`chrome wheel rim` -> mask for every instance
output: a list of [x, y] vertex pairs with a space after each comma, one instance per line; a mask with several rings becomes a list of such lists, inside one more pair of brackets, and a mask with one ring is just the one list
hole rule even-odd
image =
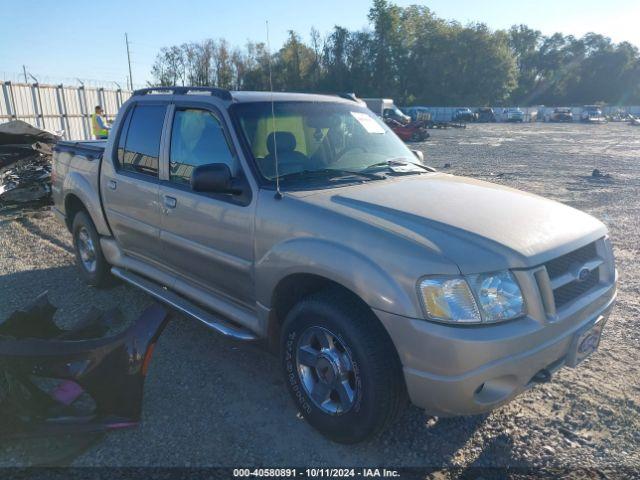
[[303, 332], [297, 345], [296, 364], [299, 378], [308, 396], [315, 405], [324, 412], [333, 415], [338, 415], [348, 412], [353, 406], [358, 395], [354, 363], [349, 352], [341, 339], [325, 328], [315, 326], [309, 328]]
[[77, 246], [80, 258], [84, 268], [91, 273], [95, 272], [97, 266], [95, 246], [89, 233], [86, 227], [81, 227], [77, 236]]

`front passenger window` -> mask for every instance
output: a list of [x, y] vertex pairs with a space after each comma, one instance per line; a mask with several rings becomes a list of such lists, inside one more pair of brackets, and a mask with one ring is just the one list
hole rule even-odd
[[233, 175], [237, 170], [237, 161], [230, 147], [222, 125], [218, 118], [211, 111], [196, 109], [185, 109], [176, 111], [173, 122], [171, 137], [170, 164], [170, 182], [189, 185], [194, 168], [201, 165], [216, 163], [223, 163], [228, 165]]

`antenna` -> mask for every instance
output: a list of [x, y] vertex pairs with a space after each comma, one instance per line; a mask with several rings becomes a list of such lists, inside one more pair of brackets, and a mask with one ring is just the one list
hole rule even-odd
[[278, 200], [284, 198], [280, 190], [279, 169], [276, 126], [275, 121], [275, 111], [273, 91], [272, 72], [272, 64], [270, 44], [269, 33], [269, 23], [267, 19], [266, 23], [267, 45], [269, 72], [269, 78], [270, 92], [271, 106], [272, 126], [274, 146], [275, 168], [276, 193], [274, 197]]
[[133, 90], [133, 83], [131, 65], [130, 53], [129, 46], [128, 35], [125, 31], [125, 39], [127, 55], [129, 74], [129, 79], [130, 89]]

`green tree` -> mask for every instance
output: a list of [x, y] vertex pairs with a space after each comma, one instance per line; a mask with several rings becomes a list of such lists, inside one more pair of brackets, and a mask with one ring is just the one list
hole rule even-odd
[[264, 44], [251, 42], [241, 49], [232, 47], [223, 39], [189, 43], [161, 49], [151, 69], [155, 84], [217, 85], [226, 88], [268, 91], [270, 69], [275, 90], [318, 91], [333, 93], [350, 91], [364, 97], [379, 96], [394, 98], [398, 103], [446, 106], [513, 104], [528, 105], [565, 105], [601, 102], [613, 104], [640, 104], [640, 54], [637, 47], [625, 42], [616, 45], [607, 37], [591, 32], [579, 39], [559, 33], [547, 36], [525, 25], [515, 25], [507, 31], [493, 31], [481, 23], [465, 25], [440, 18], [426, 6], [401, 7], [386, 0], [373, 0], [368, 16], [371, 28], [354, 32], [337, 25], [323, 40], [318, 31], [312, 28], [309, 45], [295, 32], [290, 30], [285, 44], [276, 53], [268, 52]]
[[402, 54], [402, 45], [400, 33], [402, 28], [401, 21], [401, 15], [402, 9], [396, 5], [390, 3], [386, 0], [374, 0], [368, 15], [369, 19], [373, 26], [374, 31], [370, 54], [374, 65], [374, 75], [377, 82], [372, 86], [377, 94], [387, 96], [392, 95], [397, 89], [398, 62], [397, 56]]

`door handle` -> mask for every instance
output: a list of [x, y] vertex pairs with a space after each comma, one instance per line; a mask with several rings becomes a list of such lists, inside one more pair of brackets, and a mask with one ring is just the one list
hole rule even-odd
[[112, 190], [116, 190], [117, 186], [117, 184], [115, 180], [109, 180], [108, 183], [108, 188]]
[[177, 203], [177, 202], [176, 198], [169, 196], [164, 196], [164, 204], [166, 208], [172, 209], [176, 207]]

